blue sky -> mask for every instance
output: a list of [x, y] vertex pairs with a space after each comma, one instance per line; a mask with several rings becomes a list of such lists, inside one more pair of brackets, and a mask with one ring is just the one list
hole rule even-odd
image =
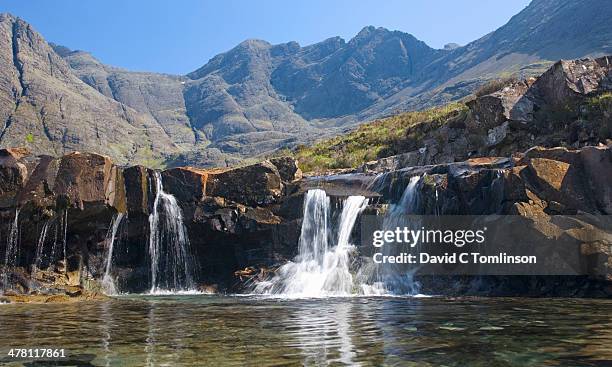
[[320, 0], [298, 1], [276, 0], [242, 1], [178, 0], [174, 1], [158, 0], [137, 1], [125, 0], [84, 1], [79, 0], [3, 0], [0, 4], [0, 12], [9, 12], [28, 21], [49, 41], [70, 47], [89, 51], [105, 63], [140, 71], [152, 71], [182, 74], [195, 70], [217, 54], [226, 51], [245, 39], [258, 38], [274, 43], [296, 41], [304, 46], [336, 35], [349, 40], [365, 26], [372, 25], [410, 33], [434, 47], [439, 48], [450, 42], [465, 44], [494, 30], [505, 23], [528, 4], [530, 0], [381, 0], [377, 1], [353, 0]]

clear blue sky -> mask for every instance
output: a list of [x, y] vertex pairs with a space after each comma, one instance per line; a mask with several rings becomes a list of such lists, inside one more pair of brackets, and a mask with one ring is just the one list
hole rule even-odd
[[349, 41], [363, 26], [372, 25], [410, 33], [433, 47], [440, 48], [451, 42], [465, 44], [494, 30], [505, 23], [528, 4], [530, 0], [507, 0], [503, 1], [483, 0], [316, 0], [300, 1], [274, 0], [226, 0], [220, 1], [198, 0], [103, 0], [97, 1], [75, 0], [1, 0], [0, 12], [9, 12], [28, 21], [48, 40], [71, 48], [89, 51], [105, 63], [140, 71], [152, 71], [182, 74], [195, 70], [217, 54], [226, 51], [245, 39], [252, 38], [264, 39], [274, 44], [291, 41], [306, 45], [338, 35]]

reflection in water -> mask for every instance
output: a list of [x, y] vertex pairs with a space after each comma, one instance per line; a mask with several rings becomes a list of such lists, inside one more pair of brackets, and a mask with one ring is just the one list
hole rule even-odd
[[397, 298], [341, 298], [285, 300], [247, 297], [222, 297], [198, 295], [120, 298], [102, 303], [27, 305], [0, 305], [0, 365], [18, 366], [32, 364], [33, 360], [14, 361], [5, 356], [7, 348], [64, 347], [73, 364], [103, 366], [172, 366], [205, 365], [222, 366], [337, 365], [356, 366], [405, 365], [487, 366], [491, 365], [514, 366], [566, 366], [603, 365], [612, 358], [612, 317], [609, 312], [612, 301], [578, 300], [487, 299]]
[[[289, 330], [289, 335], [294, 337], [295, 344], [291, 345], [301, 350], [304, 357], [304, 363], [308, 365], [322, 365], [328, 362], [340, 362], [346, 365], [360, 365], [353, 361], [355, 354], [351, 336], [350, 320], [352, 307], [352, 302], [329, 304], [322, 308], [300, 308], [296, 310], [295, 314], [290, 316], [288, 321], [295, 324], [295, 328]], [[337, 352], [338, 356], [333, 353]]]
[[111, 329], [113, 321], [113, 316], [109, 309], [111, 305], [110, 302], [105, 302], [101, 304], [101, 320], [100, 324], [101, 334], [101, 345], [103, 352], [104, 366], [111, 366], [111, 356], [112, 354], [110, 346], [111, 344]]
[[145, 347], [144, 349], [146, 354], [146, 366], [154, 366], [156, 361], [155, 360], [155, 346], [156, 342], [155, 333], [155, 326], [156, 322], [155, 317], [155, 303], [149, 305], [149, 309], [147, 317], [148, 330]]

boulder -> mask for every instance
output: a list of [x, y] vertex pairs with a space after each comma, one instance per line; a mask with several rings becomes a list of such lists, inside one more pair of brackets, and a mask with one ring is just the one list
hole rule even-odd
[[302, 172], [298, 166], [298, 162], [294, 158], [287, 156], [273, 158], [269, 160], [278, 170], [280, 175], [283, 182], [292, 182], [298, 180], [302, 178]]
[[34, 207], [44, 208], [50, 208], [55, 206], [55, 195], [51, 189], [54, 187], [59, 167], [60, 159], [49, 156], [39, 156], [36, 164], [22, 191], [20, 192], [18, 201], [20, 206], [30, 202]]
[[542, 199], [555, 202], [567, 208], [593, 213], [602, 213], [609, 214], [612, 209], [612, 188], [610, 184], [612, 180], [612, 152], [610, 147], [601, 146], [597, 147], [586, 147], [580, 150], [571, 150], [564, 148], [551, 148], [535, 147], [527, 151], [517, 164], [522, 165], [527, 165], [529, 169], [524, 172], [524, 180]]
[[581, 150], [579, 154], [585, 174], [584, 177], [587, 182], [587, 187], [589, 191], [593, 196], [598, 207], [604, 214], [612, 215], [612, 149], [609, 147], [586, 147]]
[[19, 193], [23, 188], [28, 177], [28, 170], [25, 164], [19, 161], [28, 154], [27, 150], [18, 148], [16, 149], [0, 149], [0, 208], [8, 208], [15, 205], [15, 201]]
[[209, 175], [206, 185], [206, 196], [217, 196], [250, 206], [259, 206], [272, 204], [278, 200], [282, 193], [283, 186], [281, 177], [277, 168], [270, 161], [263, 161], [263, 162], [243, 167], [227, 170]]
[[511, 84], [494, 93], [477, 98], [467, 103], [477, 123], [484, 128], [491, 129], [500, 126], [507, 121], [516, 121], [522, 123], [527, 123], [533, 121], [534, 102], [526, 94], [530, 87], [530, 82], [526, 81], [520, 81]]
[[[175, 196], [180, 202], [198, 202], [204, 198], [206, 194], [206, 188], [209, 175], [209, 171], [191, 167], [181, 167], [162, 171], [162, 177], [165, 191]], [[216, 171], [210, 171], [210, 173], [214, 173]]]
[[61, 157], [53, 190], [57, 195], [65, 198], [71, 206], [81, 209], [88, 205], [104, 204], [115, 207], [119, 210], [126, 210], [125, 192], [122, 188], [123, 184], [118, 170], [109, 157], [93, 153], [73, 152]]
[[536, 91], [538, 96], [543, 102], [552, 106], [562, 106], [577, 99], [592, 94], [612, 90], [612, 57], [607, 56], [596, 59], [589, 59], [573, 60], [567, 61], [563, 60], [556, 63], [537, 79], [533, 86]]

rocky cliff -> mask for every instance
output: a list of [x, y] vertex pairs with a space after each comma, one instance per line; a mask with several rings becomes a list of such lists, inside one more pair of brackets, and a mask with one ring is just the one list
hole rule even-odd
[[[111, 259], [113, 276], [122, 292], [143, 292], [151, 289], [151, 215], [157, 210], [162, 217], [171, 214], [157, 209], [159, 186], [156, 181], [161, 177], [164, 193], [176, 198], [194, 261], [194, 278], [198, 289], [208, 291], [240, 290], [243, 283], [265, 278], [269, 269], [295, 256], [299, 236], [304, 192], [313, 188], [323, 189], [339, 203], [349, 195], [365, 195], [371, 198], [370, 211], [375, 212], [390, 203], [396, 203], [411, 177], [422, 176], [422, 184], [418, 187], [419, 205], [415, 214], [464, 215], [498, 214], [522, 218], [526, 230], [531, 231], [536, 244], [548, 244], [560, 236], [572, 236], [580, 240], [584, 264], [579, 277], [480, 277], [475, 289], [473, 277], [457, 277], [444, 280], [423, 277], [424, 290], [453, 294], [482, 294], [603, 296], [612, 294], [611, 244], [604, 237], [583, 236], [579, 233], [593, 233], [598, 223], [571, 219], [577, 214], [594, 217], [612, 214], [612, 193], [609, 174], [612, 170], [612, 147], [584, 147], [580, 150], [533, 148], [513, 158], [480, 158], [458, 163], [401, 168], [378, 174], [358, 174], [303, 178], [293, 158], [279, 158], [240, 168], [209, 170], [184, 167], [165, 170], [159, 175], [142, 166], [123, 168], [117, 166], [107, 157], [96, 154], [74, 152], [61, 157], [34, 156], [24, 149], [0, 150], [0, 195], [3, 241], [0, 248], [4, 259], [2, 285], [6, 295], [25, 293], [76, 295], [97, 290], [106, 270], [110, 243], [115, 242]], [[117, 213], [123, 213], [127, 216], [108, 240]], [[558, 222], [565, 215], [567, 222]]]

